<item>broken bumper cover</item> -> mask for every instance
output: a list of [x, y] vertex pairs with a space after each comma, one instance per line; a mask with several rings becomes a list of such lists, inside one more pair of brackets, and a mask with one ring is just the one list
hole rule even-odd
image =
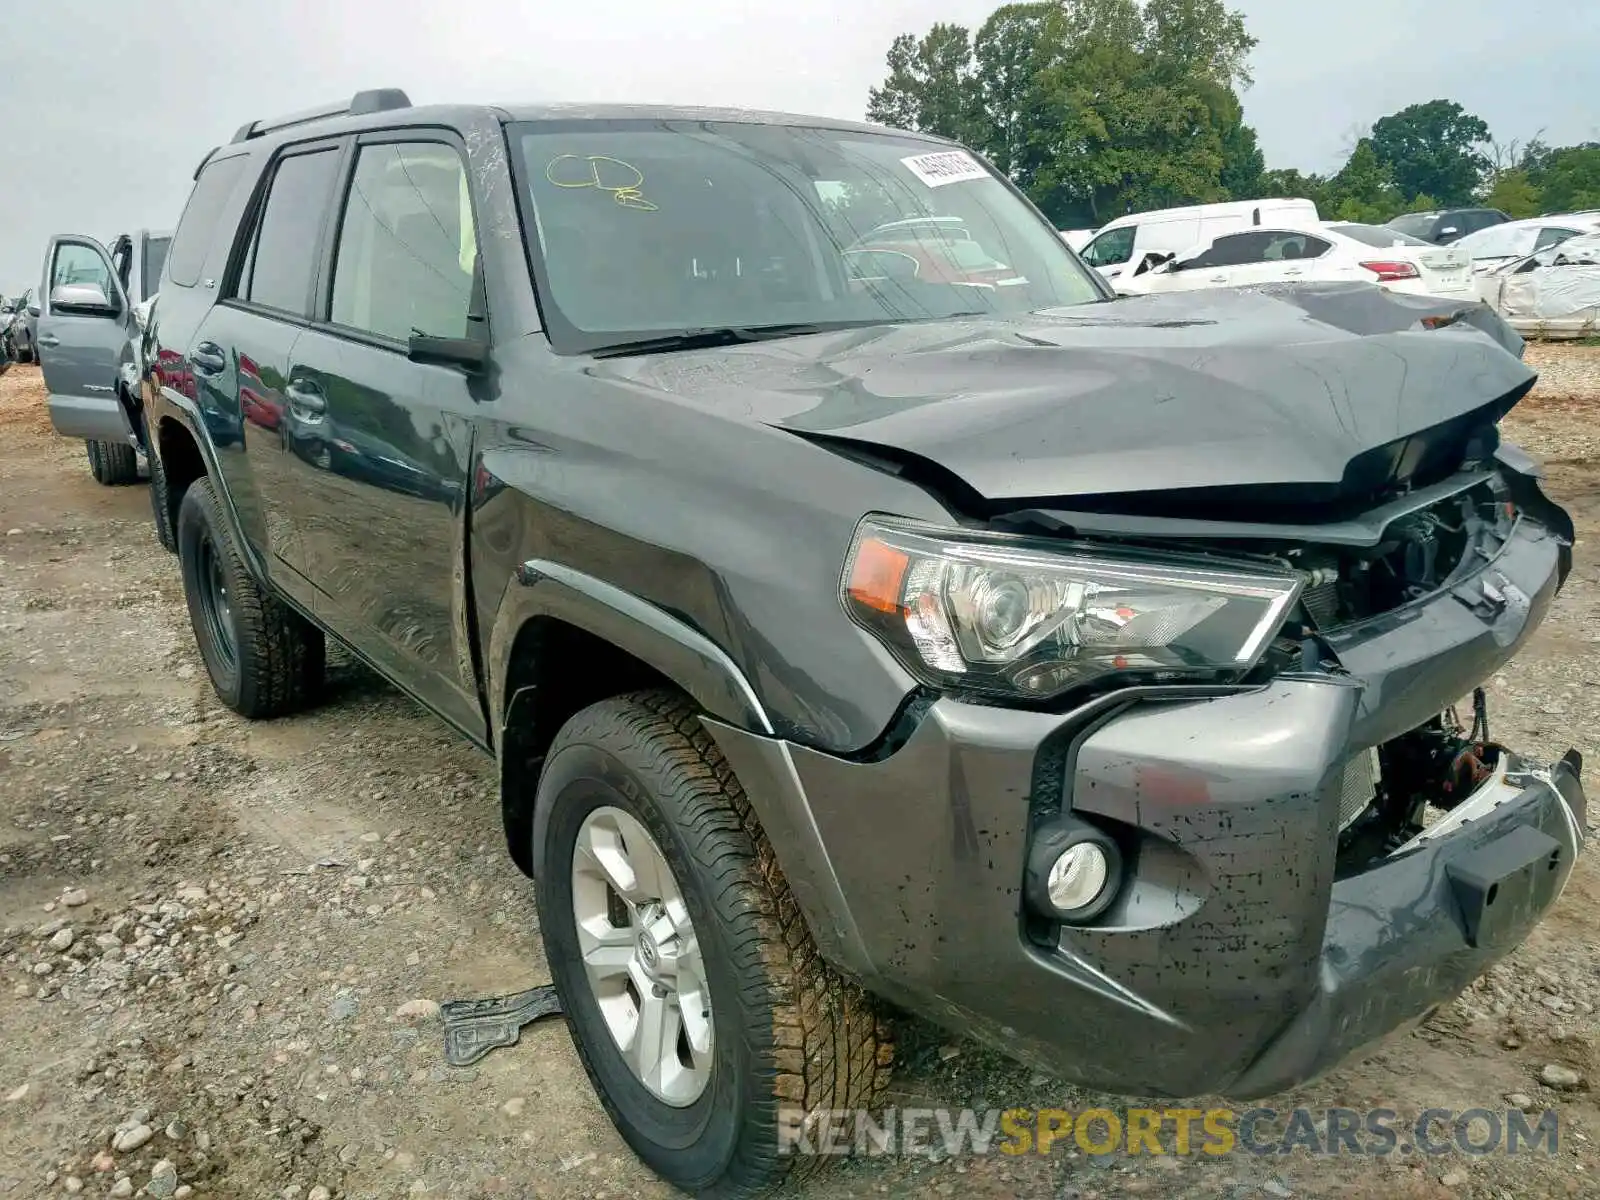
[[[1345, 641], [1339, 655], [1350, 673], [1283, 676], [1260, 688], [1202, 697], [1130, 691], [1067, 714], [1025, 712], [939, 699], [923, 712], [901, 742], [872, 761], [849, 760], [707, 722], [756, 806], [824, 956], [905, 1007], [1088, 1085], [1126, 1094], [1254, 1098], [1296, 1085], [1449, 999], [1524, 938], [1564, 887], [1584, 838], [1586, 801], [1573, 762], [1542, 771], [1511, 763], [1443, 822], [1439, 831], [1355, 874], [1336, 879], [1339, 810], [1346, 766], [1366, 750], [1423, 722], [1506, 662], [1549, 607], [1560, 573], [1561, 541], [1530, 524], [1492, 567], [1522, 602], [1482, 607], [1449, 592]], [[1088, 816], [1133, 841], [1126, 880], [1115, 904], [1089, 927], [1061, 927], [1058, 941], [1041, 940], [1025, 918], [1022, 889], [1031, 828], [1064, 810]]]

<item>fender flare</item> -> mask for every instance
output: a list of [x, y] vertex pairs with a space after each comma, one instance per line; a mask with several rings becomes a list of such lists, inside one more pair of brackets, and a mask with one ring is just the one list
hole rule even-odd
[[490, 693], [497, 736], [502, 814], [509, 852], [520, 869], [531, 878], [545, 835], [550, 811], [528, 787], [532, 764], [517, 752], [518, 705], [531, 699], [531, 688], [504, 698], [505, 672], [517, 634], [529, 619], [552, 616], [606, 641], [655, 669], [685, 692], [701, 708], [702, 722], [736, 773], [787, 878], [803, 917], [824, 958], [856, 978], [870, 974], [870, 962], [788, 754], [788, 743], [776, 737], [770, 717], [743, 671], [717, 644], [679, 618], [611, 584], [561, 564], [532, 559], [520, 565], [498, 613], [489, 639]]
[[159, 427], [161, 420], [170, 417], [183, 427], [198, 449], [207, 478], [218, 495], [220, 511], [233, 541], [245, 563], [247, 569], [258, 584], [266, 585], [268, 575], [255, 547], [246, 538], [225, 479], [219, 467], [214, 446], [205, 431], [197, 404], [162, 387], [145, 415], [146, 437], [148, 441], [148, 453], [154, 458], [160, 456]]
[[537, 860], [536, 784], [543, 751], [525, 744], [517, 732], [534, 724], [520, 713], [534, 702], [532, 687], [508, 696], [506, 676], [517, 637], [529, 621], [548, 617], [578, 628], [648, 665], [686, 693], [707, 714], [738, 728], [770, 736], [774, 727], [745, 675], [720, 647], [679, 618], [626, 591], [593, 576], [558, 563], [534, 559], [519, 564], [502, 600], [487, 641], [484, 657], [491, 732], [497, 753], [501, 814], [508, 852], [520, 871], [532, 878]]

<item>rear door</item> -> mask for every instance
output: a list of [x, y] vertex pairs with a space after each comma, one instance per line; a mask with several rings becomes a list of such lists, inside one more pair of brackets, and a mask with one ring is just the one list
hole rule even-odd
[[1162, 291], [1185, 291], [1233, 285], [1240, 269], [1246, 265], [1265, 261], [1265, 248], [1271, 235], [1260, 231], [1251, 231], [1215, 237], [1210, 243], [1198, 249], [1192, 249], [1173, 262], [1160, 276]]
[[447, 133], [415, 129], [364, 136], [357, 145], [317, 307], [318, 318], [291, 347], [286, 384], [294, 441], [304, 436], [307, 451], [294, 451], [296, 523], [304, 535], [309, 576], [326, 602], [318, 613], [331, 629], [465, 732], [482, 740], [486, 724], [466, 637], [465, 590], [456, 584], [464, 563], [465, 501], [474, 426], [482, 386], [457, 367], [412, 362], [407, 354], [411, 334], [487, 340], [487, 322], [463, 146]]
[[128, 413], [115, 394], [120, 365], [135, 327], [131, 308], [107, 250], [95, 239], [84, 235], [61, 235], [50, 239], [45, 262], [37, 330], [37, 347], [48, 396], [48, 409], [53, 426], [60, 435], [91, 440], [132, 441]]
[[307, 325], [315, 288], [321, 241], [346, 140], [324, 139], [286, 147], [269, 168], [254, 200], [242, 257], [223, 283], [222, 300], [211, 309], [198, 330], [188, 354], [225, 481], [253, 541], [263, 548], [272, 582], [307, 607], [315, 607], [318, 599], [305, 574], [306, 554], [296, 518], [298, 494], [311, 476], [324, 434], [319, 412], [293, 405], [285, 381], [290, 352]]

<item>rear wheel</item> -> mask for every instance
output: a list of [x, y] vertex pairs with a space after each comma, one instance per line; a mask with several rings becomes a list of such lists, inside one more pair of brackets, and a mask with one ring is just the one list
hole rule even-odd
[[870, 1108], [886, 1082], [893, 1050], [870, 997], [823, 964], [743, 790], [686, 699], [654, 691], [603, 701], [578, 714], [557, 734], [539, 781], [539, 804], [549, 812], [542, 846], [535, 846], [540, 923], [547, 956], [580, 1058], [621, 1136], [649, 1166], [675, 1187], [702, 1196], [749, 1196], [828, 1161], [782, 1154], [779, 1128], [814, 1108]]
[[201, 478], [189, 487], [180, 506], [176, 535], [186, 599], [198, 647], [219, 698], [233, 710], [249, 718], [272, 718], [295, 711], [310, 703], [321, 686], [325, 669], [325, 642], [321, 631], [256, 584], [233, 540], [209, 480]]
[[112, 486], [124, 485], [136, 482], [138, 478], [138, 467], [137, 454], [133, 446], [126, 443], [107, 441], [88, 441], [86, 445], [88, 458], [94, 478], [103, 485]]

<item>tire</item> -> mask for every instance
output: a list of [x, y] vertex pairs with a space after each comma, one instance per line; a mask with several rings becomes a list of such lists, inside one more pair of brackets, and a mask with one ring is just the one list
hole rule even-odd
[[154, 527], [158, 542], [167, 551], [177, 553], [176, 535], [171, 514], [169, 485], [158, 447], [152, 445], [148, 457], [150, 478], [149, 485]]
[[[869, 996], [824, 965], [743, 790], [688, 702], [674, 693], [646, 692], [605, 700], [573, 716], [554, 739], [539, 785], [541, 842], [534, 846], [540, 926], [547, 957], [579, 1056], [614, 1125], [640, 1158], [670, 1184], [697, 1196], [744, 1197], [797, 1178], [831, 1160], [780, 1153], [779, 1122], [815, 1108], [870, 1108], [887, 1082], [893, 1046]], [[674, 980], [702, 981], [659, 1005], [675, 1053], [649, 1084], [624, 1058], [623, 1040], [607, 1022], [646, 1009], [638, 983], [644, 964], [679, 963]], [[647, 953], [636, 930], [664, 928], [648, 901], [652, 867], [641, 869], [633, 900], [623, 900], [578, 846], [603, 843], [613, 829], [635, 862], [654, 849], [656, 877], [677, 890], [693, 936], [669, 938]], [[591, 946], [599, 928], [630, 956], [627, 968], [611, 968], [606, 1010], [601, 1010], [600, 985], [591, 985], [580, 947], [580, 919]], [[698, 1053], [682, 1015], [708, 996], [711, 1018]], [[667, 947], [697, 946], [698, 975]]]
[[187, 603], [196, 640], [217, 695], [229, 708], [247, 718], [258, 719], [287, 715], [308, 705], [319, 691], [326, 670], [325, 640], [321, 631], [256, 584], [238, 550], [209, 479], [199, 479], [186, 490], [178, 516], [176, 540]]
[[131, 444], [108, 441], [87, 441], [86, 446], [92, 473], [97, 481], [106, 486], [119, 486], [138, 482], [138, 466], [137, 453]]

